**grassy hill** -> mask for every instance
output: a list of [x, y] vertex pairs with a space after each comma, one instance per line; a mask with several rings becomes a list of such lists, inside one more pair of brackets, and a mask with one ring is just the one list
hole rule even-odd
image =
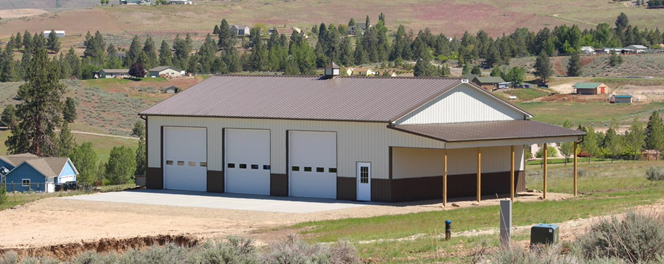
[[[465, 30], [475, 32], [482, 29], [497, 37], [504, 32], [511, 32], [520, 27], [528, 27], [532, 30], [564, 24], [576, 23], [584, 29], [603, 22], [612, 24], [622, 11], [628, 15], [632, 24], [641, 28], [653, 28], [664, 23], [663, 10], [650, 10], [604, 0], [575, 1], [569, 0], [546, 1], [542, 0], [525, 1], [517, 0], [505, 0], [501, 1], [485, 0], [462, 1], [458, 0], [414, 0], [392, 1], [368, 0], [364, 1], [298, 0], [274, 0], [270, 1], [246, 0], [241, 1], [195, 1], [197, 5], [183, 6], [119, 6], [97, 7], [90, 9], [58, 11], [56, 15], [18, 19], [7, 22], [0, 29], [0, 38], [5, 38], [18, 31], [31, 30], [38, 31], [54, 27], [65, 30], [73, 34], [99, 30], [105, 33], [116, 34], [170, 34], [178, 32], [192, 32], [207, 33], [225, 17], [231, 24], [250, 24], [263, 23], [269, 26], [288, 27], [294, 26], [307, 29], [322, 22], [347, 24], [351, 17], [361, 24], [368, 14], [374, 24], [381, 12], [386, 15], [388, 28], [395, 29], [400, 23], [416, 31], [428, 27], [435, 33], [442, 32], [449, 36], [461, 36]], [[16, 1], [0, 0], [0, 8], [12, 8], [32, 6], [36, 8], [54, 8], [56, 0]], [[85, 0], [57, 0], [64, 7], [80, 7], [97, 5], [99, 1]], [[76, 23], [83, 20], [87, 23]]]

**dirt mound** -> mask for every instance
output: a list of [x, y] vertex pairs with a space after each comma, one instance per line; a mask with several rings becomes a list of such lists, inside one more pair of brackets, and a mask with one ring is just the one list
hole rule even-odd
[[62, 261], [68, 260], [84, 252], [91, 251], [100, 253], [111, 252], [121, 252], [132, 249], [140, 249], [156, 245], [162, 246], [169, 243], [173, 243], [180, 246], [191, 247], [197, 245], [200, 241], [200, 239], [191, 235], [159, 235], [157, 236], [136, 237], [123, 239], [110, 238], [106, 238], [91, 242], [71, 243], [41, 247], [21, 248], [0, 248], [0, 255], [13, 251], [17, 253], [20, 257], [45, 257], [56, 258]]
[[530, 101], [531, 102], [566, 102], [570, 101], [577, 102], [603, 102], [607, 101], [607, 95], [586, 95], [564, 94], [555, 94], [547, 96], [538, 98]]

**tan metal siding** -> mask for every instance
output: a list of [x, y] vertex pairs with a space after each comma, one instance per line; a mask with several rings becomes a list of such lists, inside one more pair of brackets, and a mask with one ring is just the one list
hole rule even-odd
[[426, 104], [418, 110], [411, 113], [400, 119], [396, 124], [419, 124], [442, 123], [473, 122], [484, 121], [519, 120], [524, 119], [524, 114], [503, 102], [491, 97], [468, 84], [461, 84], [438, 98]]
[[[400, 179], [435, 176], [442, 175], [443, 171], [443, 156], [444, 150], [438, 149], [406, 148], [393, 148], [393, 179]], [[452, 175], [469, 174], [476, 173], [477, 167], [477, 148], [468, 148], [466, 149], [458, 149], [448, 150], [448, 174]], [[504, 172], [510, 170], [510, 146], [505, 147], [495, 147], [481, 148], [482, 154], [482, 173]], [[515, 146], [515, 171], [523, 170], [523, 146]]]
[[337, 131], [338, 163], [338, 175], [342, 177], [355, 177], [356, 161], [365, 161], [373, 163], [373, 178], [389, 179], [389, 146], [431, 148], [444, 148], [444, 143], [439, 141], [417, 136], [387, 128], [387, 123], [354, 122], [320, 121], [260, 119], [221, 118], [180, 117], [149, 116], [148, 128], [148, 150], [149, 154], [148, 167], [161, 167], [161, 141], [160, 126], [179, 126], [206, 127], [208, 132], [208, 169], [221, 171], [223, 166], [221, 157], [223, 147], [222, 132], [224, 128], [271, 129], [271, 169], [273, 174], [286, 174], [286, 131], [291, 130], [320, 131]]

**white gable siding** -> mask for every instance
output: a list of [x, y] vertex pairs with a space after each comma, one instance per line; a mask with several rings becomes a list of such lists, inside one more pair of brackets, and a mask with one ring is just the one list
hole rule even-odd
[[474, 87], [468, 84], [461, 84], [415, 111], [397, 120], [396, 124], [418, 124], [441, 123], [475, 122], [482, 121], [491, 121], [520, 120], [524, 119], [524, 114], [503, 102], [486, 94]]
[[180, 126], [203, 127], [207, 128], [207, 139], [208, 169], [214, 171], [223, 171], [222, 156], [223, 145], [222, 132], [224, 128], [261, 129], [269, 129], [271, 140], [271, 172], [277, 174], [286, 174], [286, 139], [288, 130], [309, 131], [333, 131], [337, 133], [337, 148], [338, 176], [343, 177], [355, 177], [356, 171], [356, 161], [372, 162], [372, 177], [385, 179], [389, 177], [389, 147], [444, 148], [445, 144], [439, 141], [402, 132], [387, 128], [388, 123], [290, 120], [264, 119], [217, 118], [148, 116], [148, 167], [153, 168], [161, 167], [161, 127], [166, 126]]
[[[444, 150], [438, 149], [398, 148], [393, 148], [393, 178], [397, 179], [439, 176], [443, 175], [443, 166]], [[468, 148], [466, 149], [460, 149], [448, 150], [448, 175], [472, 174], [477, 172], [477, 148]], [[481, 148], [482, 157], [482, 173], [501, 172], [510, 171], [510, 146], [496, 147]], [[524, 165], [523, 161], [524, 149], [522, 145], [515, 146], [515, 170], [524, 170]]]

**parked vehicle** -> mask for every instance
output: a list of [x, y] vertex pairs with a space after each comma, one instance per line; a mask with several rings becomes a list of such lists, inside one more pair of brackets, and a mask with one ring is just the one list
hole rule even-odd
[[68, 181], [70, 182], [66, 182], [62, 185], [63, 187], [61, 188], [65, 191], [72, 190], [76, 190], [77, 188], [77, 183], [74, 181]]
[[543, 84], [538, 84], [538, 87], [541, 88], [549, 88], [549, 85], [547, 84], [545, 84], [541, 83]]

